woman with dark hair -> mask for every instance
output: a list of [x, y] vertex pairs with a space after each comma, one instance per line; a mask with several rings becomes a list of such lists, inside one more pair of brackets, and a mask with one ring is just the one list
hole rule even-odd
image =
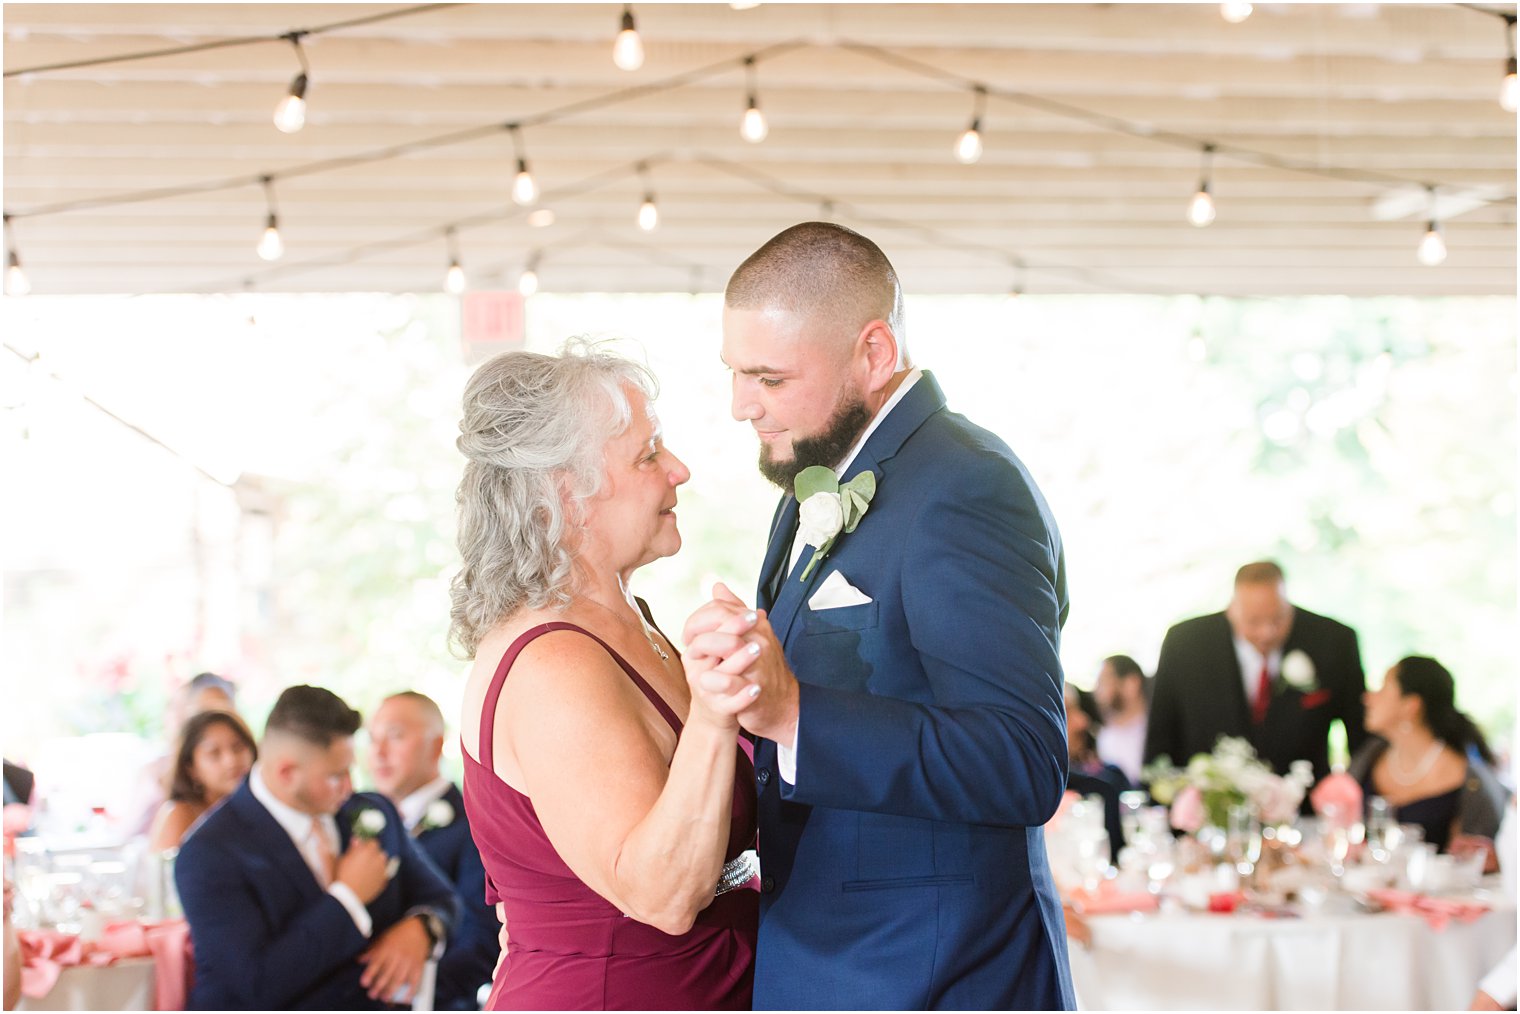
[[250, 731], [237, 715], [223, 711], [205, 711], [189, 719], [182, 730], [172, 769], [168, 798], [155, 819], [150, 835], [151, 848], [155, 851], [177, 848], [188, 829], [220, 800], [235, 790], [249, 772], [257, 755], [256, 743]]
[[1380, 795], [1389, 802], [1399, 822], [1423, 827], [1425, 840], [1445, 852], [1455, 835], [1495, 837], [1507, 794], [1490, 769], [1493, 759], [1482, 733], [1468, 717], [1454, 706], [1454, 679], [1446, 668], [1432, 658], [1410, 655], [1389, 668], [1381, 688], [1364, 694], [1366, 730], [1374, 735], [1352, 759], [1349, 772], [1362, 785], [1365, 796]]

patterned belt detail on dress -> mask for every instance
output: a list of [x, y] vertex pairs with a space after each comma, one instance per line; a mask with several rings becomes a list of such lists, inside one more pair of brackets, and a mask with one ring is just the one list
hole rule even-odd
[[715, 896], [743, 887], [760, 874], [758, 856], [755, 850], [748, 850], [725, 864], [721, 871], [715, 891]]

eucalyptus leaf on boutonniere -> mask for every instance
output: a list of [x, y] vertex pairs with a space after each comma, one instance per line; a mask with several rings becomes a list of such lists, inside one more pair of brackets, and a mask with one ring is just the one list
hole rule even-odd
[[454, 808], [447, 800], [440, 798], [430, 803], [424, 813], [422, 820], [417, 824], [415, 833], [419, 834], [428, 831], [441, 829], [450, 825], [454, 820], [456, 815]]
[[386, 818], [383, 812], [373, 807], [366, 807], [355, 813], [351, 826], [351, 834], [353, 838], [362, 840], [377, 838], [386, 826]]
[[815, 552], [800, 576], [800, 580], [806, 580], [815, 566], [826, 556], [840, 534], [853, 532], [868, 508], [876, 490], [875, 474], [866, 469], [841, 486], [835, 472], [825, 466], [810, 466], [798, 474], [794, 482], [794, 491], [799, 504], [799, 536], [805, 546], [814, 546]]

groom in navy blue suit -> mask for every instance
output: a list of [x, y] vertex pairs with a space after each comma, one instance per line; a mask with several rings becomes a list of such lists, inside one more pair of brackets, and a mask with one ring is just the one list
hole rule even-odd
[[189, 1009], [336, 1010], [387, 1009], [393, 1000], [409, 1005], [428, 957], [441, 946], [457, 909], [451, 888], [414, 845], [393, 805], [376, 793], [352, 794], [353, 737], [361, 716], [324, 688], [301, 686], [284, 691], [268, 717], [259, 760], [242, 785], [194, 828], [180, 848], [174, 875], [193, 941], [195, 970]]
[[[1041, 827], [1054, 814], [1064, 789], [1067, 761], [1058, 637], [1068, 609], [1061, 542], [1051, 513], [1027, 470], [1000, 439], [950, 411], [934, 377], [910, 365], [903, 340], [901, 291], [891, 265], [874, 242], [838, 225], [805, 222], [774, 237], [737, 269], [725, 293], [723, 359], [733, 374], [733, 415], [753, 425], [761, 441], [760, 470], [788, 494], [799, 471], [820, 464], [860, 491], [875, 487], [856, 528], [843, 530], [839, 499], [809, 497], [802, 510], [791, 494], [779, 504], [760, 578], [758, 636], [773, 632], [786, 658], [765, 652], [753, 670], [759, 695], [740, 720], [759, 739], [756, 760], [760, 812], [761, 916], [754, 998], [756, 1009], [1044, 1009], [1073, 1007], [1061, 908], [1048, 868]], [[687, 635], [710, 627], [727, 602], [694, 613]]]

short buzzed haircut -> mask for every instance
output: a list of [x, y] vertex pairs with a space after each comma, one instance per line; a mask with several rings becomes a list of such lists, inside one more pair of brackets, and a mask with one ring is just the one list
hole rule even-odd
[[725, 305], [744, 310], [778, 307], [809, 318], [826, 316], [854, 330], [877, 318], [886, 321], [898, 340], [902, 361], [906, 361], [902, 292], [898, 277], [888, 258], [874, 242], [845, 226], [817, 221], [795, 225], [774, 236], [741, 264], [732, 275], [725, 292]]
[[1284, 570], [1276, 563], [1271, 561], [1256, 561], [1242, 566], [1237, 572], [1234, 582], [1236, 586], [1244, 584], [1275, 584], [1285, 582]]
[[446, 726], [442, 712], [438, 704], [425, 694], [412, 690], [407, 690], [391, 694], [381, 704], [394, 700], [404, 700], [412, 702], [421, 709], [429, 725], [433, 727], [439, 735], [444, 734]]
[[306, 685], [288, 687], [278, 698], [266, 721], [266, 733], [282, 733], [299, 739], [323, 749], [330, 747], [335, 740], [355, 735], [362, 723], [361, 715], [328, 689]]

